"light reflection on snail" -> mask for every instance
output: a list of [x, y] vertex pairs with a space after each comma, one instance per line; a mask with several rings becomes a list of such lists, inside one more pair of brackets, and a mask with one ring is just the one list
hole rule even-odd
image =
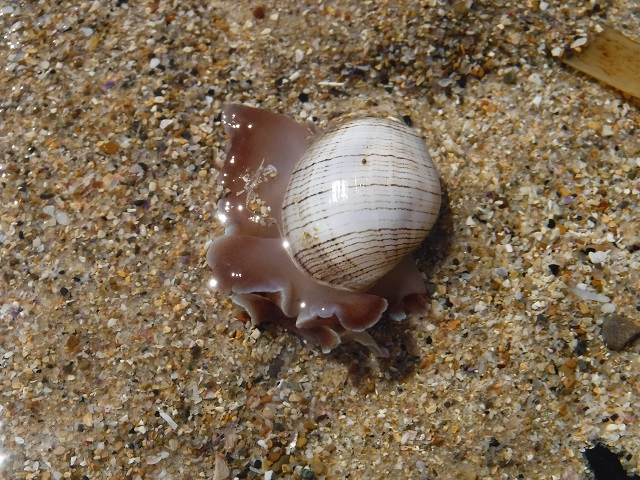
[[300, 124], [282, 115], [234, 104], [224, 107], [222, 122], [232, 143], [219, 179], [223, 192], [218, 204], [218, 218], [225, 226], [225, 234], [211, 242], [206, 259], [213, 270], [212, 287], [233, 294], [233, 302], [245, 309], [254, 323], [269, 321], [281, 323], [305, 337], [318, 342], [326, 353], [344, 341], [354, 340], [369, 346], [380, 355], [385, 353], [365, 330], [377, 322], [385, 311], [395, 320], [404, 319], [408, 313], [426, 313], [425, 285], [410, 253], [424, 240], [436, 221], [440, 205], [440, 187], [439, 178], [422, 139], [411, 129], [402, 123], [387, 118], [363, 117], [336, 123], [323, 132], [316, 127]]

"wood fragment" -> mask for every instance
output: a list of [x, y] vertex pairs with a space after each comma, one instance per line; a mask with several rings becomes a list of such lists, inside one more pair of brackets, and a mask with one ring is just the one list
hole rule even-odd
[[634, 97], [640, 98], [640, 43], [634, 41], [608, 26], [603, 26], [604, 30], [600, 33], [581, 51], [561, 59], [568, 65]]

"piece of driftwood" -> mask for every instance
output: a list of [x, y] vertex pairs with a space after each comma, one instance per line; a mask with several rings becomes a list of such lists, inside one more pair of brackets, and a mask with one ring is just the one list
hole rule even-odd
[[598, 34], [579, 52], [573, 52], [561, 59], [567, 64], [607, 84], [628, 94], [640, 99], [640, 43], [634, 41], [608, 26], [603, 26], [604, 30]]

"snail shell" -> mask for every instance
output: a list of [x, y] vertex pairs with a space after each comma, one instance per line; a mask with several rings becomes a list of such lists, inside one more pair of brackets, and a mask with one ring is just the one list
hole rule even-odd
[[297, 163], [285, 192], [281, 218], [285, 246], [296, 266], [319, 282], [338, 289], [357, 292], [364, 291], [390, 271], [422, 242], [436, 221], [440, 205], [440, 185], [437, 173], [422, 139], [412, 130], [400, 122], [382, 118], [364, 117], [335, 125], [316, 140]]

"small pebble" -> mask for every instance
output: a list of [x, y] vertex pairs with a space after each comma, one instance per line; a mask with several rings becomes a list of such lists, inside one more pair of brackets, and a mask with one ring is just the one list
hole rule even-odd
[[535, 96], [531, 103], [536, 107], [540, 107], [540, 106], [542, 102], [542, 96], [538, 95], [536, 96]]
[[321, 459], [317, 456], [310, 462], [309, 466], [313, 472], [314, 473], [319, 476], [323, 473], [325, 468], [324, 464]]
[[67, 339], [65, 345], [65, 346], [68, 351], [72, 351], [72, 352], [77, 350], [79, 346], [79, 340], [77, 336], [75, 335], [70, 335]]
[[551, 52], [552, 56], [557, 57], [561, 56], [563, 54], [564, 50], [562, 47], [556, 47], [551, 50]]
[[168, 423], [171, 428], [175, 430], [178, 428], [178, 424], [166, 413], [162, 411], [159, 411], [159, 415]]
[[119, 149], [119, 145], [116, 143], [112, 141], [108, 141], [99, 147], [102, 152], [109, 154], [113, 154], [117, 153]]
[[270, 451], [268, 454], [268, 459], [273, 463], [279, 460], [282, 454], [282, 452], [280, 451]]
[[305, 468], [301, 471], [300, 475], [300, 479], [303, 480], [314, 480], [315, 478], [315, 473], [311, 470], [309, 468]]
[[64, 454], [65, 450], [65, 448], [61, 445], [54, 449], [52, 453], [55, 455], [59, 455], [57, 456]]
[[262, 5], [258, 5], [253, 9], [252, 13], [254, 17], [255, 18], [260, 19], [264, 19], [266, 11], [265, 12], [265, 7]]
[[512, 70], [508, 70], [503, 76], [503, 82], [508, 85], [511, 85], [515, 83], [517, 78], [516, 73]]
[[632, 220], [621, 225], [618, 231], [622, 236], [623, 240], [628, 249], [632, 251], [640, 247], [640, 220]]
[[571, 44], [571, 48], [573, 49], [578, 48], [583, 46], [587, 43], [588, 39], [585, 37], [581, 37], [577, 39]]
[[92, 414], [90, 411], [83, 416], [82, 423], [86, 426], [91, 427], [93, 424], [93, 419]]
[[55, 215], [57, 223], [61, 225], [69, 225], [71, 222], [71, 220], [67, 213], [63, 211], [57, 211]]
[[609, 136], [613, 136], [615, 133], [612, 127], [608, 125], [606, 125], [602, 127], [602, 131], [601, 132], [602, 136], [608, 137]]
[[296, 393], [294, 391], [289, 397], [289, 401], [292, 402], [296, 403], [301, 401], [302, 399], [302, 397]]
[[592, 263], [596, 264], [600, 264], [606, 261], [608, 254], [608, 252], [604, 251], [595, 251], [589, 253], [589, 258]]
[[640, 326], [633, 321], [620, 315], [614, 314], [606, 316], [602, 325], [602, 335], [606, 345], [610, 350], [617, 351], [621, 351], [633, 342], [640, 337]]

